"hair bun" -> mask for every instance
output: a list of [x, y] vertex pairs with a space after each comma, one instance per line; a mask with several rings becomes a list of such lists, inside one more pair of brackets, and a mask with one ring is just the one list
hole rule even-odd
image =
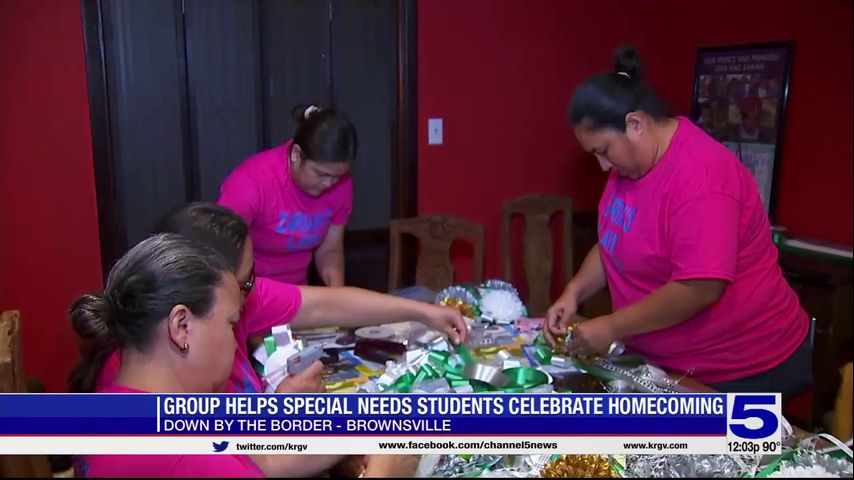
[[639, 56], [636, 49], [630, 46], [620, 46], [617, 50], [614, 56], [614, 73], [626, 76], [631, 80], [636, 83], [641, 81], [643, 73], [643, 67]]
[[95, 294], [85, 294], [77, 299], [74, 303], [70, 311], [72, 327], [80, 338], [85, 339], [105, 340], [113, 337], [113, 332], [111, 324], [112, 320], [112, 310], [107, 299], [103, 295]]

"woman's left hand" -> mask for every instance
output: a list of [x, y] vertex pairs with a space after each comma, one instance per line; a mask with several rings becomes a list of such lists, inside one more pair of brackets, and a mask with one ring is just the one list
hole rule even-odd
[[581, 355], [602, 354], [607, 352], [611, 345], [616, 339], [616, 335], [611, 318], [607, 315], [583, 321], [575, 325], [571, 333], [571, 340], [567, 347], [567, 351], [571, 354]]
[[468, 332], [467, 325], [461, 313], [455, 308], [426, 304], [422, 323], [431, 328], [442, 332], [446, 334], [453, 344], [458, 344], [464, 342]]

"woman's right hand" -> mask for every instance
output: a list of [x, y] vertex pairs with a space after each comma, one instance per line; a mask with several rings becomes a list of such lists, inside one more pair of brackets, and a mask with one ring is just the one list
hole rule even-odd
[[325, 389], [322, 376], [324, 369], [323, 363], [319, 361], [315, 361], [303, 371], [295, 375], [286, 377], [277, 387], [276, 393], [324, 393]]
[[555, 335], [563, 334], [567, 332], [568, 325], [573, 322], [578, 310], [577, 298], [576, 294], [567, 288], [554, 304], [546, 312], [544, 333], [547, 340], [554, 348], [556, 345]]

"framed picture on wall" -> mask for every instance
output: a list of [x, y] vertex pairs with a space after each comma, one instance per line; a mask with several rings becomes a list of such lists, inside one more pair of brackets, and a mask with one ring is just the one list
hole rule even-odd
[[717, 47], [706, 47], [698, 49], [694, 81], [694, 92], [692, 104], [692, 121], [733, 151], [754, 175], [767, 213], [773, 218], [774, 208], [774, 197], [789, 84], [793, 44], [789, 42], [770, 43]]

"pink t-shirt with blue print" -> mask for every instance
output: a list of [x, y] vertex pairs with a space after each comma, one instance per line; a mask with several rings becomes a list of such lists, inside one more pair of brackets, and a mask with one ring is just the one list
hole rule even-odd
[[295, 185], [290, 174], [288, 155], [293, 141], [289, 141], [284, 144], [252, 156], [237, 167], [224, 181], [218, 203], [235, 211], [248, 223], [253, 243], [257, 274], [278, 281], [300, 285], [307, 283], [307, 271], [314, 251], [324, 239], [331, 225], [345, 225], [352, 210], [353, 187], [351, 178], [346, 176], [317, 198], [306, 194]]
[[666, 152], [650, 172], [636, 180], [619, 176], [612, 171], [600, 202], [598, 227], [600, 252], [615, 310], [622, 309], [643, 299], [668, 282], [695, 279], [718, 279], [728, 282], [722, 297], [697, 315], [674, 326], [625, 339], [628, 347], [663, 367], [692, 374], [700, 382], [715, 383], [743, 378], [774, 368], [788, 358], [805, 339], [809, 321], [794, 292], [787, 283], [778, 264], [778, 252], [771, 240], [770, 224], [753, 176], [734, 154], [685, 118], [681, 118], [676, 132]]
[[[247, 343], [250, 336], [263, 333], [275, 326], [289, 323], [299, 312], [302, 302], [301, 293], [298, 286], [283, 283], [259, 277], [256, 281], [252, 291], [246, 299], [241, 316], [234, 330], [237, 347], [234, 353], [234, 360], [228, 382], [223, 389], [227, 393], [263, 393], [265, 386], [253, 368], [250, 359]], [[119, 349], [112, 353], [99, 373], [96, 382], [96, 391], [100, 392], [114, 383], [119, 371], [121, 359]]]

